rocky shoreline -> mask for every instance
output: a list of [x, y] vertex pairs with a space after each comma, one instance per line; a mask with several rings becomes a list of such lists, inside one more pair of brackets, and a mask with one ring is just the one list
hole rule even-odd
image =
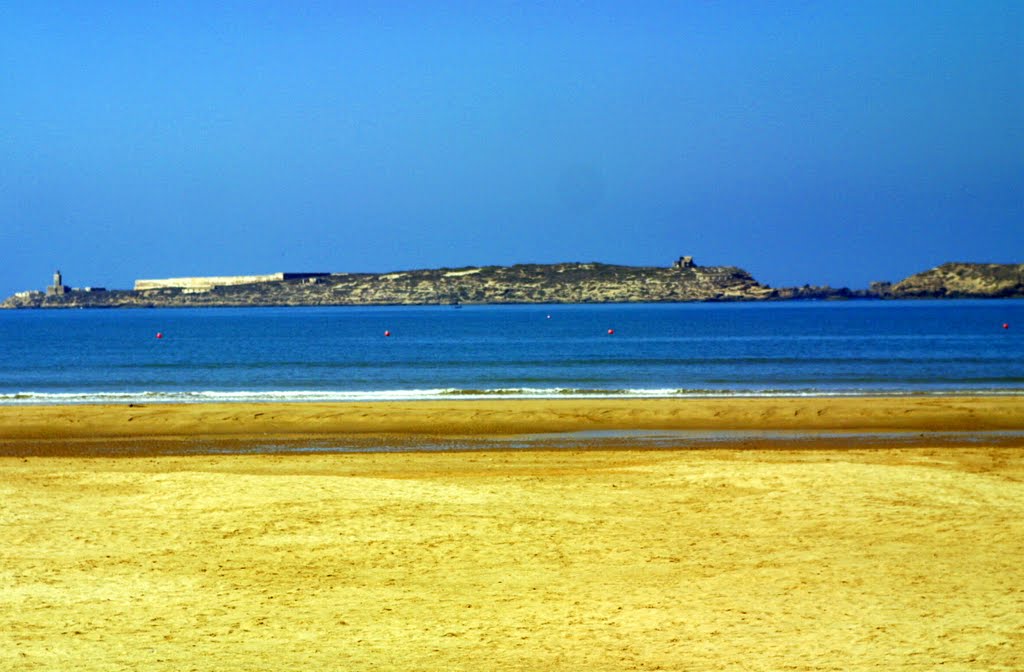
[[71, 289], [57, 283], [46, 292], [35, 291], [21, 292], [0, 303], [0, 308], [209, 307], [254, 306], [324, 306], [504, 304], [753, 301], [917, 298], [1024, 297], [1024, 264], [949, 263], [893, 283], [874, 283], [866, 290], [812, 286], [775, 289], [757, 282], [746, 270], [730, 266], [698, 266], [689, 262], [668, 268], [623, 266], [595, 263], [533, 264], [417, 270], [388, 273], [352, 273], [310, 274], [278, 280], [226, 285], [188, 284], [135, 290]]

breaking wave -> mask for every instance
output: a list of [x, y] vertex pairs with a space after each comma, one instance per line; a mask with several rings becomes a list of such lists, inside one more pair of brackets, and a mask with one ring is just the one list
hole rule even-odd
[[874, 389], [767, 389], [735, 390], [713, 389], [599, 389], [577, 388], [519, 388], [465, 389], [445, 388], [441, 389], [409, 389], [366, 391], [273, 390], [261, 391], [117, 391], [95, 392], [24, 392], [0, 394], [0, 405], [120, 404], [133, 403], [182, 403], [345, 402], [512, 399], [599, 399], [720, 398], [818, 396], [838, 397], [863, 396], [995, 395], [1007, 396], [1024, 394], [1024, 388], [1017, 389], [905, 390], [880, 388]]

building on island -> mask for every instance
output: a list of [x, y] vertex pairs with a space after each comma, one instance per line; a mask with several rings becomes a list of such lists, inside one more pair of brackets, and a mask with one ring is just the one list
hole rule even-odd
[[692, 256], [681, 256], [677, 261], [673, 262], [673, 268], [680, 269], [687, 269], [696, 267]]
[[53, 284], [45, 289], [48, 296], [63, 296], [71, 289], [63, 284], [61, 270], [56, 270], [53, 276]]
[[215, 287], [296, 280], [311, 281], [331, 275], [330, 273], [294, 273], [280, 272], [265, 275], [227, 276], [185, 277], [154, 279], [137, 279], [134, 284], [134, 290], [139, 291], [159, 289], [179, 289], [195, 291], [202, 291], [209, 290]]

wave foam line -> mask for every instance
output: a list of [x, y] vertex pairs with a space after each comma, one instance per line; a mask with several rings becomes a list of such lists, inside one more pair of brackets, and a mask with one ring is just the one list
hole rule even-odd
[[856, 389], [782, 388], [760, 389], [678, 389], [671, 388], [639, 389], [534, 388], [459, 389], [458, 388], [365, 391], [278, 390], [274, 391], [135, 391], [99, 392], [24, 392], [0, 394], [0, 405], [124, 404], [129, 403], [198, 403], [229, 402], [246, 403], [277, 402], [352, 402], [446, 400], [596, 398], [703, 398], [791, 397], [920, 396], [948, 395], [967, 396], [1008, 396], [1024, 394], [1024, 389], [898, 389], [886, 388]]

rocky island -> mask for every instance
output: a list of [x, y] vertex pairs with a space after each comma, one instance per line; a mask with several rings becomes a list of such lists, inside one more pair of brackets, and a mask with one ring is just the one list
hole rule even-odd
[[1024, 264], [946, 264], [895, 283], [874, 283], [866, 291], [805, 285], [797, 288], [772, 288], [757, 281], [745, 270], [731, 266], [699, 266], [689, 257], [682, 257], [669, 267], [641, 267], [591, 263], [530, 264], [415, 270], [386, 273], [279, 273], [268, 275], [177, 278], [137, 280], [133, 290], [111, 290], [89, 287], [76, 289], [65, 286], [58, 270], [48, 290], [20, 292], [2, 302], [1, 308], [198, 307], [349, 305], [448, 305], [477, 304], [674, 302], [873, 298], [1024, 297]]
[[885, 296], [891, 295], [896, 298], [999, 298], [1024, 297], [1024, 264], [962, 263], [953, 262], [944, 264], [924, 272], [913, 275], [891, 286], [887, 292], [880, 292]]

